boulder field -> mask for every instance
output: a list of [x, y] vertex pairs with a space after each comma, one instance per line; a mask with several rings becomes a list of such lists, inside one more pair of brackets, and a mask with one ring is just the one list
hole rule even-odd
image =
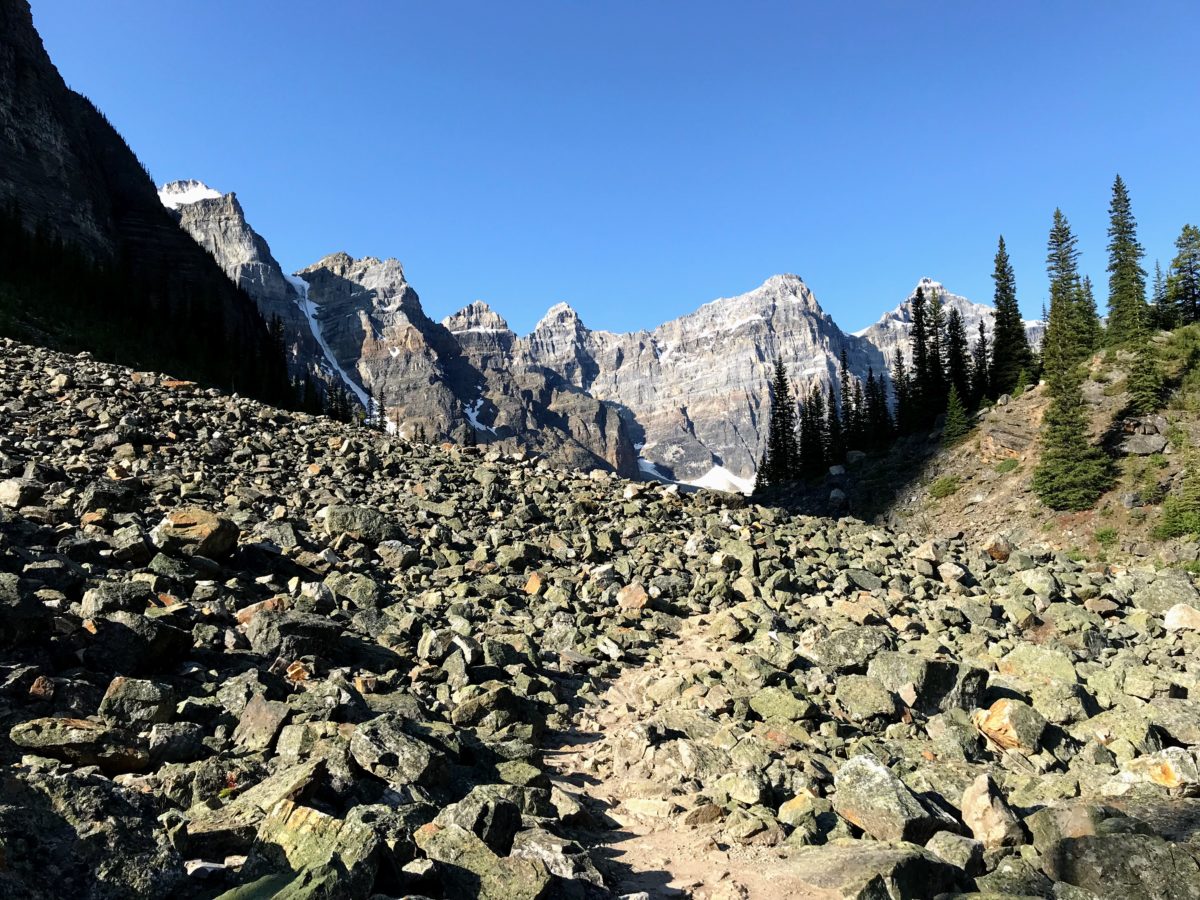
[[1200, 898], [1200, 687], [1200, 596], [1189, 573], [1085, 564], [1038, 546], [894, 532], [865, 522], [801, 517], [727, 495], [554, 469], [545, 459], [484, 448], [422, 445], [213, 392], [194, 384], [0, 340], [0, 897], [357, 898], [922, 898], [927, 897]]

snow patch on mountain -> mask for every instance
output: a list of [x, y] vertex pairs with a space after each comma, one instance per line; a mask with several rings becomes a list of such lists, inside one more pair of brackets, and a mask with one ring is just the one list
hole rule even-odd
[[309, 284], [299, 276], [285, 274], [285, 278], [296, 288], [298, 304], [309, 324], [312, 334], [322, 351], [330, 371], [337, 375], [340, 379], [359, 401], [365, 409], [371, 410], [371, 400], [366, 392], [341, 366], [323, 334], [317, 318], [315, 306], [309, 298]]
[[206, 199], [219, 199], [223, 196], [220, 192], [197, 180], [181, 180], [165, 184], [158, 192], [159, 199], [167, 208], [175, 210], [185, 205], [189, 205]]
[[752, 479], [742, 478], [724, 467], [719, 465], [714, 467], [702, 477], [687, 483], [697, 487], [711, 489], [731, 493], [740, 493], [748, 495], [753, 492], [754, 484]]

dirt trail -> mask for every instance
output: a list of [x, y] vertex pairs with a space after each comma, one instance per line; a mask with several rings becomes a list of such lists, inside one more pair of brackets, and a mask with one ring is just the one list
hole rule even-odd
[[786, 848], [733, 845], [724, 839], [720, 820], [704, 822], [706, 815], [689, 796], [670, 793], [669, 786], [632, 779], [613, 771], [613, 745], [631, 730], [652, 720], [655, 704], [645, 696], [647, 687], [695, 664], [709, 665], [716, 652], [708, 645], [696, 620], [690, 620], [676, 640], [664, 647], [660, 662], [625, 669], [594, 702], [589, 703], [575, 714], [572, 730], [552, 736], [544, 756], [554, 784], [581, 797], [597, 825], [581, 836], [597, 849], [598, 864], [617, 894], [695, 900], [816, 900], [820, 896], [786, 878]]

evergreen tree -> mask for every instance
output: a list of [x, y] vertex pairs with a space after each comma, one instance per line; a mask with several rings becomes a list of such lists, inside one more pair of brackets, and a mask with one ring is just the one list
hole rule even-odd
[[1126, 388], [1129, 395], [1129, 412], [1134, 415], [1147, 415], [1159, 409], [1161, 405], [1164, 380], [1158, 360], [1148, 340], [1143, 338], [1139, 343], [1127, 376]]
[[970, 366], [966, 333], [959, 310], [952, 307], [947, 318], [945, 348], [946, 373], [950, 387], [956, 389], [960, 400], [971, 397], [970, 378]]
[[970, 403], [971, 408], [977, 409], [985, 398], [991, 396], [991, 387], [992, 357], [989, 351], [989, 344], [983, 320], [980, 320], [977, 339], [972, 352]]
[[902, 435], [910, 433], [914, 428], [913, 421], [910, 378], [902, 352], [897, 352], [893, 365], [892, 382], [895, 410], [895, 423], [896, 431]]
[[1177, 317], [1170, 300], [1166, 278], [1159, 263], [1156, 259], [1152, 293], [1152, 299], [1150, 313], [1150, 323], [1153, 328], [1161, 330], [1170, 330], [1176, 327]]
[[1012, 397], [1019, 397], [1023, 395], [1028, 388], [1029, 377], [1027, 371], [1023, 369], [1019, 372], [1017, 381], [1012, 393]]
[[1099, 448], [1092, 445], [1089, 439], [1085, 406], [1082, 396], [1082, 367], [1076, 366], [1057, 378], [1051, 388], [1051, 402], [1043, 422], [1043, 446], [1040, 460], [1034, 474], [1033, 487], [1043, 502], [1052, 509], [1078, 511], [1090, 509], [1112, 482], [1112, 469], [1110, 460]]
[[825, 405], [820, 387], [813, 389], [805, 398], [801, 405], [799, 431], [799, 467], [801, 475], [806, 478], [814, 478], [823, 474], [827, 467], [826, 446], [827, 442], [824, 427], [824, 419]]
[[852, 420], [852, 442], [847, 442], [850, 447], [856, 449], [861, 449], [866, 446], [867, 412], [862, 382], [855, 378], [853, 387], [854, 399], [854, 406]]
[[828, 446], [828, 456], [831, 464], [842, 464], [845, 460], [847, 448], [845, 443], [843, 429], [835, 393], [831, 387], [826, 398], [826, 430]]
[[1056, 209], [1048, 243], [1047, 270], [1050, 280], [1050, 303], [1045, 336], [1043, 340], [1043, 366], [1046, 377], [1052, 383], [1082, 362], [1090, 352], [1087, 334], [1087, 325], [1082, 321], [1081, 310], [1083, 289], [1079, 279], [1077, 242], [1062, 211]]
[[910, 374], [909, 393], [910, 416], [914, 427], [924, 426], [930, 417], [926, 415], [929, 398], [927, 392], [931, 379], [930, 341], [926, 300], [922, 286], [918, 286], [912, 304], [912, 327], [911, 331], [912, 353], [912, 370]]
[[851, 379], [845, 346], [840, 351], [839, 382], [839, 390], [841, 425], [841, 433], [848, 449], [852, 446], [850, 442], [853, 436], [853, 412]]
[[1108, 345], [1121, 345], [1139, 340], [1145, 334], [1147, 323], [1147, 312], [1145, 300], [1145, 272], [1140, 265], [1144, 252], [1137, 239], [1136, 222], [1132, 213], [1129, 196], [1123, 180], [1117, 175], [1113, 184], [1108, 233], [1109, 312], [1105, 337]]
[[989, 397], [1012, 392], [1015, 387], [1018, 374], [1023, 369], [1028, 370], [1032, 368], [1032, 351], [1029, 346], [1016, 295], [1015, 276], [1002, 235], [999, 239], [992, 277], [995, 285], [994, 296], [995, 312]]
[[929, 365], [928, 380], [923, 390], [928, 399], [930, 419], [934, 418], [942, 411], [948, 390], [947, 365], [947, 341], [946, 330], [947, 322], [943, 299], [939, 292], [928, 304]]
[[885, 448], [892, 437], [893, 425], [887, 402], [885, 380], [882, 374], [876, 379], [873, 368], [869, 368], [865, 397], [867, 411], [866, 420], [867, 442], [870, 447], [877, 450]]
[[781, 358], [776, 358], [769, 396], [770, 407], [767, 442], [757, 481], [765, 487], [778, 486], [794, 480], [799, 466], [799, 454], [796, 431], [796, 408], [786, 370]]
[[1167, 294], [1178, 324], [1185, 325], [1200, 322], [1200, 228], [1189, 224], [1184, 226], [1175, 244], [1178, 253], [1172, 262], [1167, 281]]
[[951, 384], [948, 395], [945, 422], [943, 427], [941, 439], [944, 446], [951, 446], [962, 440], [968, 433], [970, 429], [970, 422], [956, 386]]
[[1082, 280], [1081, 287], [1077, 295], [1076, 303], [1079, 326], [1081, 337], [1087, 356], [1099, 349], [1104, 339], [1104, 332], [1101, 325], [1094, 296], [1093, 286], [1090, 277], [1085, 276]]
[[1180, 491], [1170, 496], [1164, 501], [1162, 509], [1162, 518], [1154, 533], [1158, 539], [1167, 539], [1200, 534], [1200, 469], [1197, 465], [1196, 451], [1192, 450], [1188, 458]]

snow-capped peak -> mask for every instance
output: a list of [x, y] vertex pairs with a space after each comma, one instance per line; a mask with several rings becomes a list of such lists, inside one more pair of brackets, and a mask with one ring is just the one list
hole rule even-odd
[[158, 191], [159, 198], [163, 205], [170, 209], [175, 209], [207, 199], [218, 199], [223, 196], [220, 192], [197, 180], [180, 180], [164, 184]]

